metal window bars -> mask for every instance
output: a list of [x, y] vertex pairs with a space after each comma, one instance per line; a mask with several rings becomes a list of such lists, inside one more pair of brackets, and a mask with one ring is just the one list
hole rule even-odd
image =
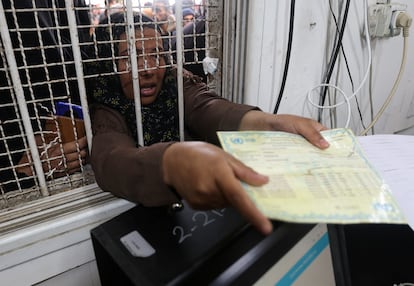
[[[75, 173], [61, 172], [69, 167], [65, 157], [61, 155], [56, 156], [47, 151], [57, 147], [62, 153], [64, 146], [64, 137], [68, 130], [73, 136], [72, 140], [77, 140], [86, 135], [90, 150], [92, 140], [91, 123], [89, 115], [85, 81], [91, 78], [121, 74], [116, 68], [112, 74], [85, 74], [83, 67], [89, 61], [100, 60], [83, 54], [84, 48], [92, 46], [96, 56], [97, 45], [94, 29], [96, 22], [92, 22], [90, 17], [96, 10], [110, 12], [116, 9], [106, 6], [99, 7], [91, 2], [84, 6], [82, 0], [54, 0], [45, 5], [44, 1], [30, 0], [0, 0], [0, 7], [0, 167], [0, 209], [8, 209], [40, 198], [94, 183], [93, 173], [89, 164], [84, 165]], [[162, 36], [168, 43], [167, 54], [171, 61], [165, 66], [176, 66], [178, 77], [180, 125], [180, 137], [183, 141], [183, 84], [182, 80], [183, 68], [190, 69], [195, 66], [200, 72], [204, 57], [212, 52], [216, 54], [219, 47], [218, 15], [222, 12], [218, 1], [192, 1], [193, 7], [202, 14], [185, 33], [182, 23], [182, 7], [189, 5], [188, 1], [178, 0], [170, 9], [175, 8], [175, 32]], [[133, 78], [134, 94], [139, 94], [139, 71], [135, 48], [135, 34], [129, 32], [128, 44], [130, 53], [127, 58]], [[120, 1], [117, 9], [126, 15], [127, 27], [133, 27], [133, 11], [144, 11], [147, 7], [144, 0]], [[75, 103], [80, 105], [83, 119], [84, 133], [79, 126], [79, 110], [70, 107]], [[135, 96], [136, 118], [141, 119], [140, 96]], [[138, 119], [138, 143], [143, 145], [141, 121]], [[62, 103], [68, 108], [62, 116], [57, 105]], [[115, 68], [120, 56], [113, 54], [111, 59]], [[209, 81], [210, 87], [215, 88], [217, 77]], [[197, 30], [197, 22], [205, 29]], [[216, 26], [214, 33], [209, 26]], [[65, 124], [59, 121], [64, 116]], [[76, 143], [78, 154], [80, 146]], [[79, 154], [77, 160], [83, 161]], [[202, 11], [208, 11], [207, 16]], [[114, 42], [113, 37], [109, 41]]]

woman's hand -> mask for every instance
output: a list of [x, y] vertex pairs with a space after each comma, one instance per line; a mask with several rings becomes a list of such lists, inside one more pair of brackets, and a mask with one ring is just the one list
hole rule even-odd
[[324, 139], [320, 133], [323, 130], [327, 130], [327, 128], [320, 123], [312, 119], [293, 115], [276, 115], [254, 110], [246, 113], [242, 119], [238, 130], [252, 130], [275, 131], [282, 131], [301, 135], [318, 148], [325, 149], [329, 147], [329, 143]]
[[[43, 169], [47, 177], [57, 178], [68, 174], [72, 174], [80, 170], [82, 164], [85, 164], [88, 154], [87, 141], [86, 136], [81, 138], [77, 141], [78, 145], [77, 147], [76, 141], [68, 142], [61, 145], [60, 144], [51, 142], [44, 151], [43, 147], [39, 147], [39, 153]], [[30, 153], [26, 152], [22, 157], [18, 164], [19, 166], [17, 169], [19, 173], [25, 173], [28, 177], [33, 175], [32, 169], [29, 164], [29, 159]], [[62, 156], [62, 150], [64, 156]]]
[[163, 177], [166, 184], [172, 186], [194, 209], [209, 209], [220, 208], [231, 205], [235, 208], [255, 227], [264, 234], [269, 234], [272, 230], [272, 223], [257, 208], [251, 200], [243, 188], [240, 181], [255, 186], [260, 186], [268, 182], [268, 177], [257, 173], [232, 156], [221, 149], [211, 144], [202, 142], [181, 142], [173, 144], [165, 151], [163, 159]]

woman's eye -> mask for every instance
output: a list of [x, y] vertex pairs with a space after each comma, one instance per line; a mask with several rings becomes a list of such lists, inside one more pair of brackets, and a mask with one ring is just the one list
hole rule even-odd
[[118, 67], [120, 71], [122, 71], [129, 70], [130, 68], [130, 64], [129, 60], [125, 58], [122, 58], [118, 60]]

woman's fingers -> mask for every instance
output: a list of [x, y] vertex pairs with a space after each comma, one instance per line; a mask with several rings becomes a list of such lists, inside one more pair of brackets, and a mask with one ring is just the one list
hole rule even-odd
[[252, 185], [259, 186], [268, 182], [268, 178], [255, 172], [236, 159], [219, 148], [210, 144], [197, 142], [185, 142], [172, 144], [164, 154], [163, 168], [164, 172], [164, 181], [169, 185], [173, 186], [176, 190], [193, 208], [200, 209], [207, 209], [224, 207], [230, 205], [237, 209], [251, 224], [264, 234], [269, 234], [272, 230], [272, 224], [257, 208], [251, 200], [242, 186], [240, 180]]
[[[85, 164], [88, 154], [86, 137], [81, 137], [77, 142], [75, 141], [69, 142], [62, 145], [55, 145], [51, 146], [48, 150], [48, 161], [43, 164], [44, 171], [53, 170], [53, 173], [59, 172], [62, 175], [66, 174], [71, 174], [79, 170], [80, 170], [82, 164]], [[53, 177], [56, 177], [55, 173]]]
[[[73, 153], [78, 151], [78, 149], [79, 147], [79, 150], [86, 149], [87, 147], [87, 141], [86, 136], [85, 136], [76, 141], [74, 141], [66, 143], [63, 144], [63, 151], [66, 155], [67, 154]], [[79, 144], [76, 144], [77, 143]]]
[[[43, 171], [46, 173], [52, 172], [54, 177], [60, 177], [66, 174], [72, 174], [80, 170], [81, 166], [82, 165], [86, 164], [88, 153], [86, 135], [77, 141], [74, 141], [62, 144], [54, 144], [47, 147], [47, 152], [44, 152], [40, 146], [39, 149], [39, 153], [41, 156]], [[33, 175], [29, 160], [30, 153], [26, 152], [22, 157], [18, 164], [19, 166], [17, 169], [19, 173], [25, 173], [28, 177]]]
[[221, 180], [219, 183], [219, 188], [222, 192], [228, 203], [228, 204], [232, 206], [239, 211], [242, 216], [246, 219], [258, 230], [262, 233], [266, 235], [272, 232], [272, 224], [268, 218], [261, 213], [243, 188], [239, 180], [234, 177], [234, 179]]
[[255, 186], [260, 186], [267, 183], [269, 179], [267, 176], [258, 173], [235, 158], [227, 154], [226, 156], [231, 175], [227, 176], [227, 179], [221, 180], [219, 181], [218, 186], [221, 191], [224, 195], [228, 203], [234, 207], [257, 229], [262, 233], [266, 235], [272, 231], [272, 224], [269, 219], [262, 214], [250, 198], [242, 186], [241, 182], [243, 182]]

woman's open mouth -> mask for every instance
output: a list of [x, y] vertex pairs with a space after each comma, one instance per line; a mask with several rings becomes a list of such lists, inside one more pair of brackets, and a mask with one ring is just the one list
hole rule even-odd
[[156, 86], [147, 86], [145, 87], [141, 87], [140, 89], [140, 93], [141, 97], [149, 97], [155, 95], [156, 90]]

